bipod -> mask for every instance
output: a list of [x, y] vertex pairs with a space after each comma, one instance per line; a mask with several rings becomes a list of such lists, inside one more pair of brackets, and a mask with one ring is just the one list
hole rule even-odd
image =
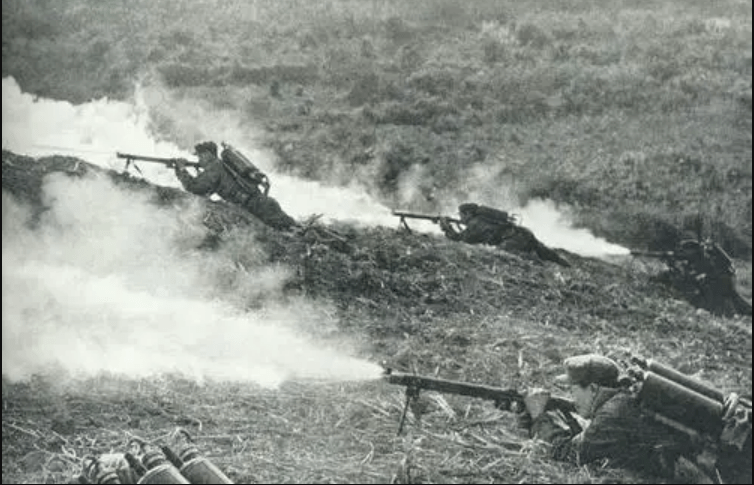
[[420, 390], [418, 387], [412, 386], [407, 386], [405, 393], [405, 402], [400, 421], [398, 430], [397, 435], [401, 434], [404, 426], [408, 410], [412, 403], [418, 399]]

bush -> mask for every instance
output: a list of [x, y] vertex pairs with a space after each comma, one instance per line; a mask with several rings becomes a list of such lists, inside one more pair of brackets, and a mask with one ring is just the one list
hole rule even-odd
[[516, 29], [515, 35], [519, 43], [523, 46], [528, 46], [537, 49], [542, 49], [547, 46], [551, 45], [552, 41], [551, 37], [543, 29], [536, 25], [531, 23], [524, 23], [519, 25]]
[[164, 64], [159, 67], [158, 71], [162, 77], [167, 86], [176, 88], [179, 87], [188, 87], [206, 85], [214, 78], [214, 74], [211, 69], [188, 64]]
[[448, 97], [457, 89], [457, 82], [455, 77], [455, 73], [449, 70], [423, 70], [413, 74], [408, 78], [407, 83], [410, 87], [424, 92], [432, 96]]
[[404, 20], [396, 16], [394, 16], [387, 19], [385, 23], [385, 30], [387, 39], [392, 42], [398, 44], [407, 42], [414, 38], [414, 31]]
[[360, 76], [360, 78], [356, 80], [351, 90], [346, 97], [347, 100], [350, 106], [355, 107], [361, 106], [377, 98], [379, 94], [380, 81], [378, 76], [373, 72], [369, 72]]
[[506, 58], [507, 50], [505, 45], [497, 39], [484, 39], [482, 46], [483, 54], [483, 61], [487, 64], [494, 64], [502, 61]]

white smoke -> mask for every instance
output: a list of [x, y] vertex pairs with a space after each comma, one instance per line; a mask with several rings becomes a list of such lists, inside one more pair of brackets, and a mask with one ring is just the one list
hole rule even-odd
[[589, 231], [585, 229], [575, 229], [565, 212], [558, 209], [553, 201], [549, 200], [535, 199], [530, 201], [522, 208], [512, 210], [520, 216], [522, 225], [531, 229], [542, 242], [551, 247], [562, 248], [580, 255], [590, 257], [605, 257], [625, 255], [631, 254], [629, 249], [596, 237]]
[[[77, 157], [109, 169], [124, 170], [126, 160], [116, 157], [117, 152], [169, 158], [178, 157], [193, 159], [191, 152], [196, 143], [207, 140], [226, 142], [237, 148], [268, 174], [272, 182], [270, 195], [277, 199], [286, 212], [298, 219], [320, 214], [325, 222], [338, 220], [366, 226], [383, 225], [394, 227], [396, 222], [389, 209], [370, 197], [363, 186], [336, 187], [297, 178], [276, 172], [273, 157], [269, 152], [258, 148], [256, 129], [241, 122], [234, 110], [218, 110], [197, 99], [181, 99], [159, 86], [137, 87], [133, 103], [102, 99], [75, 106], [67, 102], [38, 98], [22, 92], [14, 78], [3, 78], [3, 102], [2, 113], [4, 149], [34, 157], [63, 154]], [[136, 164], [141, 173], [131, 167], [130, 172], [157, 184], [170, 187], [181, 187], [173, 172], [160, 165], [143, 162]], [[172, 141], [157, 139], [155, 125], [166, 124]]]
[[[67, 150], [88, 161], [110, 168], [121, 169], [125, 161], [115, 158], [115, 151], [157, 156], [192, 158], [190, 152], [194, 144], [204, 140], [225, 141], [239, 149], [270, 177], [272, 184], [270, 195], [276, 198], [286, 212], [298, 219], [320, 214], [324, 222], [345, 221], [364, 226], [399, 227], [390, 209], [370, 196], [367, 188], [356, 183], [346, 187], [331, 186], [277, 172], [274, 154], [260, 147], [258, 128], [242, 121], [236, 108], [221, 110], [197, 97], [182, 97], [156, 83], [138, 87], [132, 103], [116, 102], [105, 99], [77, 106], [64, 102], [36, 98], [23, 93], [11, 77], [3, 80], [3, 147], [18, 153], [34, 156], [58, 154]], [[559, 207], [550, 201], [532, 201], [520, 208], [516, 201], [513, 181], [504, 177], [505, 163], [493, 162], [474, 165], [459, 183], [455, 192], [436, 194], [441, 203], [439, 215], [456, 216], [457, 205], [464, 202], [477, 202], [521, 215], [523, 224], [546, 244], [585, 256], [602, 257], [629, 254], [627, 249], [594, 236], [586, 230], [573, 228], [565, 207]], [[423, 170], [410, 171], [401, 179], [399, 200], [407, 206], [434, 185]], [[145, 178], [160, 185], [181, 187], [171, 170], [143, 162], [140, 166]], [[410, 228], [420, 232], [440, 234], [438, 226], [430, 222], [410, 220]], [[158, 134], [171, 140], [157, 141]]]
[[[311, 328], [334, 326], [327, 309], [306, 301], [286, 302], [276, 298], [289, 275], [286, 269], [264, 267], [261, 254], [256, 265], [230, 271], [233, 261], [220, 254], [207, 255], [192, 249], [203, 236], [198, 212], [193, 206], [159, 209], [150, 204], [146, 194], [127, 192], [100, 175], [74, 180], [59, 174], [47, 178], [43, 191], [50, 207], [32, 229], [28, 210], [3, 192], [3, 240], [2, 373], [10, 379], [21, 379], [52, 368], [62, 368], [75, 375], [89, 376], [105, 371], [137, 378], [174, 372], [196, 379], [251, 381], [271, 387], [291, 378], [344, 379], [374, 378], [380, 373], [380, 367], [338, 352], [312, 337]], [[259, 303], [254, 311], [246, 311], [239, 301], [257, 299]], [[254, 261], [253, 237], [245, 241]]]
[[165, 125], [161, 131], [170, 131], [170, 136], [190, 147], [203, 140], [213, 140], [217, 143], [226, 142], [238, 149], [270, 177], [271, 183], [270, 195], [278, 201], [287, 213], [297, 219], [306, 218], [313, 215], [321, 215], [324, 222], [342, 221], [361, 226], [382, 225], [395, 228], [396, 222], [390, 209], [369, 196], [366, 187], [356, 184], [346, 187], [340, 187], [294, 177], [284, 173], [277, 172], [274, 154], [261, 147], [258, 130], [255, 126], [241, 120], [235, 107], [222, 110], [197, 97], [183, 98], [155, 83], [137, 89], [136, 104], [143, 107], [152, 117]]
[[[115, 156], [118, 151], [161, 157], [189, 157], [189, 153], [181, 150], [172, 143], [156, 140], [149, 132], [150, 118], [143, 106], [110, 100], [106, 98], [79, 105], [73, 105], [67, 102], [40, 98], [22, 92], [15, 79], [7, 77], [2, 80], [2, 147], [15, 153], [36, 157], [50, 155], [63, 155], [74, 156], [108, 169], [123, 170], [126, 161]], [[174, 175], [163, 167], [142, 162], [139, 167], [148, 180], [161, 185], [173, 187], [180, 186]]]
[[473, 165], [459, 185], [457, 192], [442, 195], [441, 212], [458, 218], [457, 209], [459, 204], [466, 202], [473, 202], [506, 211], [517, 216], [521, 225], [531, 230], [539, 240], [550, 247], [563, 249], [582, 256], [602, 258], [608, 260], [615, 256], [629, 255], [630, 251], [626, 248], [597, 237], [586, 229], [574, 228], [572, 220], [568, 215], [569, 209], [566, 205], [558, 206], [552, 200], [532, 199], [521, 207], [515, 197], [515, 180], [505, 174], [505, 164], [496, 162]]

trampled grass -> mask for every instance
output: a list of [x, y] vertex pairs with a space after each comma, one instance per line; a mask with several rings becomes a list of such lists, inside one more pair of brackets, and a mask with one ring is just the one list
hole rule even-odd
[[[465, 183], [479, 167], [491, 167], [495, 186], [510, 192], [511, 204], [542, 196], [570, 206], [575, 222], [614, 242], [640, 248], [663, 246], [669, 235], [693, 230], [696, 219], [735, 256], [743, 295], [751, 296], [751, 1], [602, 2], [582, 0], [563, 3], [364, 0], [219, 2], [181, 0], [114, 2], [79, 0], [68, 2], [3, 2], [3, 76], [14, 76], [27, 92], [79, 102], [103, 96], [129, 97], [136, 79], [152, 80], [183, 96], [208, 100], [261, 128], [281, 171], [344, 185], [356, 177], [386, 204], [435, 211], [444, 198], [474, 193]], [[180, 425], [192, 432], [202, 452], [238, 483], [656, 483], [655, 479], [605, 467], [578, 468], [548, 460], [545, 445], [528, 439], [511, 415], [475, 399], [427, 393], [422, 415], [409, 411], [404, 435], [396, 435], [404, 403], [402, 390], [380, 381], [329, 383], [294, 381], [273, 390], [246, 384], [208, 381], [201, 385], [176, 375], [137, 380], [112, 375], [70, 382], [53, 373], [20, 384], [3, 380], [3, 483], [60, 483], [76, 475], [83, 455], [121, 450], [131, 436], [160, 440]], [[658, 268], [637, 261], [614, 264], [573, 255], [574, 268], [567, 273], [508, 254], [460, 246], [441, 239], [376, 229], [360, 232], [352, 242], [360, 257], [325, 247], [303, 268], [308, 245], [264, 232], [259, 237], [269, 259], [293, 269], [289, 292], [333, 305], [337, 331], [359, 343], [359, 357], [375, 362], [387, 360], [424, 374], [508, 387], [548, 386], [564, 356], [595, 350], [622, 359], [628, 351], [657, 359], [728, 390], [751, 395], [751, 318], [719, 318], [695, 309], [647, 279]], [[246, 220], [222, 205], [212, 207], [208, 224], [245, 226]], [[13, 156], [3, 152], [3, 188], [34, 199], [38, 187], [19, 188], [5, 171]], [[396, 192], [420, 168], [425, 177], [409, 202]], [[155, 126], [162, 138], [176, 137], [168, 124]], [[239, 244], [237, 258], [247, 258], [248, 245]], [[270, 96], [273, 82], [279, 81], [279, 96]], [[432, 189], [435, 202], [422, 197]]]

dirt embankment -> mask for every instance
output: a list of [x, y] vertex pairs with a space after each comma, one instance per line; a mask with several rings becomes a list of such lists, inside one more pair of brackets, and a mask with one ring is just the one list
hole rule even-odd
[[[571, 269], [492, 249], [451, 242], [441, 237], [407, 233], [393, 228], [363, 228], [313, 223], [305, 233], [284, 234], [267, 228], [242, 211], [222, 202], [207, 202], [202, 219], [209, 233], [202, 250], [210, 252], [232, 242], [234, 231], [250, 231], [269, 263], [291, 268], [281, 297], [329, 302], [338, 333], [361, 343], [361, 357], [446, 378], [517, 387], [548, 386], [565, 356], [592, 350], [620, 358], [628, 351], [654, 357], [690, 374], [699, 372], [722, 389], [751, 394], [751, 318], [720, 319], [673, 298], [665, 288], [649, 281], [649, 270], [639, 263], [614, 263], [568, 254]], [[39, 376], [27, 383], [3, 383], [3, 482], [42, 481], [58, 483], [74, 475], [79, 457], [123, 448], [122, 437], [134, 434], [156, 439], [178, 425], [191, 428], [205, 453], [238, 483], [386, 483], [486, 483], [504, 480], [547, 483], [622, 479], [632, 483], [656, 483], [656, 478], [643, 479], [608, 467], [586, 471], [547, 460], [544, 448], [514, 433], [515, 417], [495, 410], [481, 400], [429, 394], [425, 410], [412, 409], [407, 418], [409, 436], [394, 435], [404, 407], [401, 390], [371, 382], [325, 386], [291, 382], [272, 392], [243, 384], [209, 383], [203, 386], [174, 377], [134, 381], [102, 376], [79, 385], [55, 383], [55, 376]], [[45, 175], [54, 172], [80, 177], [92, 171], [109, 177], [120, 186], [147, 193], [155, 205], [176, 205], [195, 197], [180, 190], [152, 186], [145, 181], [102, 169], [75, 158], [51, 157], [36, 160], [3, 151], [3, 191], [31, 205], [36, 215], [44, 212], [46, 202], [41, 192]]]
[[[257, 239], [269, 253], [270, 261], [287, 264], [295, 268], [295, 275], [287, 284], [287, 291], [334, 301], [345, 314], [354, 309], [366, 310], [386, 319], [412, 321], [403, 331], [420, 331], [421, 323], [435, 317], [456, 314], [485, 315], [506, 312], [535, 316], [545, 313], [552, 325], [567, 328], [588, 326], [584, 318], [610, 319], [614, 325], [635, 326], [653, 321], [654, 314], [645, 301], [648, 294], [660, 298], [669, 295], [660, 287], [647, 286], [644, 276], [626, 271], [624, 267], [568, 253], [575, 267], [567, 270], [553, 264], [490, 248], [462, 245], [437, 236], [410, 233], [397, 227], [360, 229], [346, 226], [325, 226], [317, 222], [301, 234], [289, 235], [270, 230], [236, 207], [222, 202], [207, 202], [204, 223], [209, 231], [208, 248], [220, 244], [233, 227], [250, 226], [257, 232]], [[76, 158], [56, 156], [35, 160], [3, 152], [3, 189], [16, 197], [32, 204], [38, 214], [46, 209], [41, 192], [44, 175], [55, 172], [81, 177], [88, 173], [99, 173], [110, 177], [116, 184], [151, 193], [155, 204], [164, 205], [195, 197], [177, 189], [154, 186], [139, 178], [103, 169]]]
[[[672, 293], [662, 285], [648, 282], [648, 268], [627, 258], [612, 263], [568, 253], [574, 267], [565, 269], [553, 264], [492, 248], [455, 243], [438, 236], [410, 233], [397, 227], [360, 229], [342, 224], [326, 226], [316, 222], [300, 233], [286, 234], [268, 229], [248, 214], [229, 204], [207, 201], [204, 223], [209, 232], [206, 241], [207, 251], [216, 248], [237, 227], [252, 227], [258, 242], [266, 249], [270, 262], [288, 264], [295, 272], [285, 287], [288, 292], [331, 301], [346, 315], [353, 311], [364, 312], [392, 323], [372, 329], [377, 335], [395, 332], [396, 321], [402, 332], [421, 333], [433, 318], [469, 314], [483, 316], [505, 313], [535, 320], [544, 320], [555, 326], [568, 329], [602, 328], [606, 325], [627, 329], [655, 327], [664, 313], [675, 311]], [[103, 169], [76, 158], [54, 156], [35, 160], [3, 151], [3, 190], [30, 203], [40, 212], [44, 210], [41, 191], [43, 176], [54, 171], [80, 177], [89, 172], [105, 174], [118, 184], [151, 193], [155, 204], [162, 205], [195, 197], [180, 190], [152, 185], [142, 179]]]

